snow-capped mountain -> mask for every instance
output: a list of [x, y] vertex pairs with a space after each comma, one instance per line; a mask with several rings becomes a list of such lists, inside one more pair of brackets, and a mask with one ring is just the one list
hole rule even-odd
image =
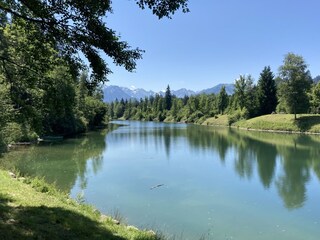
[[148, 97], [156, 94], [154, 93], [156, 92], [150, 91], [152, 90], [148, 91], [141, 88], [136, 88], [132, 86], [130, 88], [122, 87], [120, 87], [123, 92], [124, 92], [132, 98], [138, 99]]
[[[165, 92], [163, 91], [155, 92], [150, 90], [148, 91], [144, 89], [140, 88], [136, 88], [132, 86], [129, 88], [125, 87], [121, 87], [113, 85], [109, 85], [111, 86], [108, 86], [103, 89], [104, 93], [104, 101], [107, 102], [112, 102], [116, 100], [116, 99], [120, 100], [121, 99], [127, 100], [132, 99], [136, 99], [138, 100], [142, 98], [153, 96], [157, 94], [164, 96]], [[199, 94], [218, 94], [222, 86], [226, 86], [226, 91], [229, 95], [233, 94], [234, 90], [234, 85], [232, 84], [220, 84], [214, 87], [202, 90], [197, 92], [183, 88], [176, 90], [171, 90], [171, 93], [179, 98], [181, 98], [185, 96], [189, 96]]]

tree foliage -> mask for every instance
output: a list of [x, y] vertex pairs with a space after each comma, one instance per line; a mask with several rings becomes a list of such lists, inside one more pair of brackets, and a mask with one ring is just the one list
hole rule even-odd
[[82, 80], [71, 69], [72, 67], [65, 59], [60, 56], [56, 46], [49, 43], [43, 43], [39, 41], [34, 37], [41, 34], [36, 27], [32, 28], [22, 18], [14, 21], [3, 24], [0, 28], [1, 43], [0, 46], [0, 53], [4, 59], [0, 59], [0, 91], [1, 95], [0, 100], [0, 123], [1, 123], [0, 136], [5, 142], [18, 141], [28, 141], [45, 134], [56, 134], [67, 135], [84, 131], [94, 125], [101, 124], [103, 120], [106, 108], [102, 100], [102, 95], [97, 93], [99, 91], [97, 86], [89, 91], [85, 83], [87, 79]]
[[272, 72], [270, 67], [269, 66], [264, 68], [262, 72], [260, 73], [260, 77], [257, 86], [258, 93], [259, 109], [259, 115], [263, 115], [272, 113], [276, 110], [277, 102], [277, 95], [276, 84], [274, 79], [274, 75]]
[[226, 91], [225, 86], [222, 86], [222, 88], [220, 90], [217, 101], [218, 101], [218, 109], [219, 113], [223, 114], [228, 105], [228, 96]]
[[311, 89], [310, 95], [310, 107], [311, 113], [314, 113], [319, 114], [320, 112], [320, 84], [318, 81], [318, 83], [313, 85]]
[[245, 76], [247, 75], [240, 75], [239, 79], [235, 80], [234, 107], [235, 109], [239, 108], [241, 112], [242, 111], [246, 112], [247, 117], [253, 117], [257, 115], [258, 107], [258, 103], [256, 91], [256, 87], [253, 82], [253, 79], [251, 75]]
[[[79, 67], [80, 60], [78, 56], [79, 51], [83, 53], [89, 61], [90, 65], [93, 70], [92, 81], [93, 84], [106, 80], [107, 74], [111, 72], [105, 61], [101, 56], [101, 51], [111, 58], [116, 65], [124, 66], [129, 72], [136, 68], [136, 60], [141, 59], [143, 51], [137, 48], [132, 48], [126, 41], [122, 41], [117, 33], [104, 22], [104, 17], [108, 14], [112, 13], [112, 0], [45, 0], [0, 0], [0, 16], [9, 15], [12, 20], [20, 19], [25, 21], [25, 28], [37, 28], [39, 34], [32, 37], [41, 42], [49, 42], [56, 46], [62, 56], [74, 67]], [[177, 10], [181, 8], [183, 12], [188, 12], [187, 0], [135, 0], [140, 8], [150, 8], [154, 14], [160, 18], [165, 17], [169, 17]], [[0, 55], [0, 59], [11, 61], [6, 56]]]
[[[240, 75], [239, 79], [235, 80], [235, 90], [233, 94], [228, 97], [225, 87], [222, 87], [219, 94], [203, 94], [187, 96], [182, 98], [178, 98], [171, 94], [169, 85], [166, 92], [163, 96], [159, 94], [143, 99], [126, 101], [122, 100], [118, 100], [108, 105], [108, 114], [111, 119], [115, 118], [154, 121], [169, 121], [193, 123], [203, 123], [207, 118], [216, 117], [220, 114], [228, 114], [229, 125], [242, 119], [250, 118], [264, 114], [270, 114], [276, 110], [277, 102], [277, 92], [280, 98], [277, 111], [283, 111], [279, 107], [284, 106], [284, 110], [290, 111], [290, 109], [305, 113], [309, 111], [313, 113], [319, 113], [320, 105], [320, 84], [314, 84], [310, 90], [311, 79], [310, 74], [302, 57], [292, 54], [288, 54], [285, 59], [284, 65], [279, 68], [279, 76], [275, 79], [270, 67], [265, 67], [261, 73], [256, 85], [251, 75]], [[297, 100], [291, 102], [297, 104], [296, 106], [290, 105], [289, 96]], [[295, 91], [299, 91], [297, 96]]]
[[279, 75], [281, 79], [279, 86], [279, 100], [285, 107], [288, 113], [293, 113], [296, 120], [296, 114], [301, 113], [307, 112], [309, 108], [309, 103], [308, 92], [311, 86], [312, 80], [310, 73], [307, 69], [307, 65], [304, 60], [302, 56], [296, 55], [292, 53], [288, 53], [285, 57], [282, 65], [279, 69]]
[[[27, 140], [45, 134], [56, 134], [67, 135], [85, 131], [85, 130], [103, 122], [107, 111], [106, 106], [102, 101], [103, 97], [100, 84], [107, 80], [107, 76], [111, 71], [106, 62], [111, 60], [117, 65], [123, 66], [126, 70], [131, 71], [135, 69], [137, 60], [141, 58], [143, 51], [137, 48], [133, 48], [125, 41], [121, 40], [118, 34], [107, 25], [105, 17], [112, 12], [112, 1], [74, 0], [0, 0], [0, 141], [5, 138], [5, 142]], [[180, 9], [184, 12], [188, 11], [187, 0], [136, 0], [134, 1], [141, 9], [148, 8], [160, 18], [165, 17], [171, 17], [174, 12]], [[153, 114], [147, 102], [140, 108], [132, 111], [124, 108], [129, 105], [133, 108], [138, 104], [121, 101], [110, 106], [108, 111], [111, 117], [131, 116], [134, 114], [141, 117], [142, 111]], [[171, 108], [172, 102], [158, 98], [149, 100], [161, 111], [167, 111]], [[88, 59], [91, 69], [87, 68], [79, 57], [79, 51]], [[165, 112], [156, 116], [163, 120]], [[102, 58], [102, 53], [108, 57], [107, 61]]]
[[166, 89], [165, 96], [165, 108], [166, 110], [170, 110], [172, 105], [172, 95], [170, 90], [170, 86], [168, 85]]

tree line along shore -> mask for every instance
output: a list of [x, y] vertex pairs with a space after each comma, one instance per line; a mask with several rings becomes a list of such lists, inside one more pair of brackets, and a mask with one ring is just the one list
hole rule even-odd
[[121, 99], [107, 104], [107, 115], [109, 119], [115, 119], [174, 122], [194, 123], [208, 125], [214, 125], [235, 126], [249, 129], [283, 131], [290, 132], [319, 132], [320, 94], [320, 75], [313, 79], [303, 57], [289, 52], [284, 58], [283, 63], [278, 70], [277, 76], [272, 71], [270, 67], [266, 66], [262, 71], [256, 84], [255, 85], [252, 75], [241, 75], [235, 81], [235, 89], [232, 95], [227, 95], [225, 87], [222, 87], [218, 94], [205, 94], [186, 96], [183, 98], [178, 98], [171, 94], [170, 86], [168, 85], [164, 96], [159, 94], [139, 100], [133, 99], [127, 100]]

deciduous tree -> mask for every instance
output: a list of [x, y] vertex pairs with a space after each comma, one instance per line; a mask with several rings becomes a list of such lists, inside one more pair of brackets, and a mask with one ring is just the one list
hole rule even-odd
[[281, 79], [279, 86], [279, 100], [286, 108], [288, 113], [293, 113], [296, 120], [296, 114], [301, 113], [306, 113], [309, 108], [309, 99], [307, 94], [311, 87], [312, 79], [308, 70], [307, 65], [303, 57], [292, 53], [288, 53], [285, 57], [282, 65], [279, 69], [279, 75]]
[[[10, 19], [23, 19], [26, 23], [26, 29], [30, 26], [38, 28], [41, 34], [33, 37], [44, 43], [49, 42], [57, 46], [62, 56], [75, 66], [79, 67], [80, 60], [78, 56], [79, 51], [83, 53], [89, 61], [93, 71], [93, 84], [102, 81], [106, 81], [106, 75], [111, 72], [105, 61], [101, 56], [100, 52], [104, 52], [107, 56], [111, 58], [116, 65], [124, 66], [129, 72], [136, 68], [136, 61], [142, 57], [142, 51], [137, 48], [132, 48], [126, 41], [122, 41], [117, 33], [107, 25], [103, 17], [112, 12], [112, 0], [0, 0], [0, 16], [10, 15]], [[188, 12], [187, 0], [134, 0], [140, 8], [149, 8], [156, 15], [160, 18], [165, 17], [169, 17], [177, 10], [181, 8], [183, 12]], [[7, 60], [4, 56], [0, 56], [1, 60]]]

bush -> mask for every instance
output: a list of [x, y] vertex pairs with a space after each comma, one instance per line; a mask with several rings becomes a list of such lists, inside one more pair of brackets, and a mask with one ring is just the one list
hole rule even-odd
[[202, 117], [195, 121], [197, 122], [194, 123], [198, 124], [202, 125], [201, 124], [208, 118], [205, 116]]
[[204, 116], [204, 114], [200, 111], [197, 110], [188, 117], [187, 122], [193, 123], [197, 122], [200, 118]]
[[244, 107], [242, 110], [238, 109], [232, 113], [233, 114], [228, 115], [228, 122], [229, 126], [236, 122], [240, 120], [248, 119], [249, 115], [249, 114], [248, 110]]
[[159, 112], [157, 118], [159, 122], [163, 122], [164, 121], [166, 117], [166, 113], [164, 112]]
[[287, 113], [287, 109], [286, 105], [282, 102], [280, 102], [277, 106], [276, 108], [276, 112], [279, 113]]
[[25, 125], [21, 125], [15, 122], [9, 122], [5, 127], [2, 132], [3, 140], [6, 144], [20, 142], [29, 142], [36, 141], [38, 137], [38, 136], [35, 132], [30, 130], [30, 127]]

